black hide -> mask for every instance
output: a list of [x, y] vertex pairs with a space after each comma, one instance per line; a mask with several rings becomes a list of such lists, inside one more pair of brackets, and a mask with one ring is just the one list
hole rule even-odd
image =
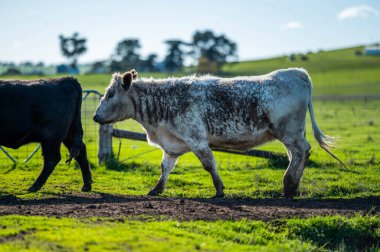
[[42, 171], [35, 183], [28, 189], [31, 191], [38, 191], [44, 184], [60, 160], [60, 147], [62, 142], [67, 147], [70, 153], [70, 160], [73, 158], [77, 161], [81, 169], [84, 183], [82, 190], [87, 191], [91, 190], [91, 174], [86, 152], [86, 148], [82, 140], [83, 134], [81, 119], [82, 90], [77, 80], [69, 77], [64, 78], [32, 80], [31, 81], [11, 80], [0, 80], [0, 145], [12, 148], [17, 148], [25, 144], [33, 142], [41, 143], [42, 151], [44, 159], [44, 163]]

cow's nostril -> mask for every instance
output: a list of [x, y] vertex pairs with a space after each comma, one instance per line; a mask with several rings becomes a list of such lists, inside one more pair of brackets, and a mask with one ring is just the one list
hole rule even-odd
[[94, 121], [99, 123], [101, 120], [100, 116], [96, 114], [95, 114], [93, 118]]

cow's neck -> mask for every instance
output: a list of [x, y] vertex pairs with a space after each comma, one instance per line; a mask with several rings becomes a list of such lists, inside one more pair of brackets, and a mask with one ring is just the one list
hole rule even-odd
[[135, 120], [145, 127], [152, 123], [151, 122], [149, 115], [150, 114], [148, 110], [147, 101], [148, 98], [146, 93], [140, 93], [144, 91], [138, 90], [133, 90], [131, 98], [133, 103], [134, 109], [134, 113], [132, 117]]
[[148, 84], [148, 88], [145, 84], [136, 84], [132, 86], [131, 97], [134, 109], [134, 113], [132, 116], [135, 120], [145, 127], [151, 126], [156, 127], [160, 121], [165, 121], [170, 120], [173, 115], [172, 110], [169, 103], [168, 97], [169, 96], [165, 94], [165, 90], [161, 89], [157, 87], [152, 88]]

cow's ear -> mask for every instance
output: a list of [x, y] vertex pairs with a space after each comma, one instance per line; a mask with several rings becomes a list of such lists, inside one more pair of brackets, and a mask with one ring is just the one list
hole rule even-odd
[[122, 86], [125, 91], [127, 91], [130, 87], [132, 85], [133, 75], [131, 72], [125, 72], [122, 77]]
[[134, 69], [133, 69], [129, 72], [131, 72], [133, 79], [134, 80], [136, 80], [138, 76], [138, 74], [136, 70]]

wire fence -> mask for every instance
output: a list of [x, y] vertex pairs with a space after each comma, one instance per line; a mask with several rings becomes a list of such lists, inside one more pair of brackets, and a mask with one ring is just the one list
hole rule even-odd
[[[377, 163], [380, 155], [380, 145], [378, 144], [380, 139], [380, 96], [354, 97], [338, 97], [317, 97], [313, 99], [315, 113], [318, 124], [323, 131], [327, 134], [340, 137], [340, 143], [338, 153], [346, 163], [351, 164]], [[84, 141], [86, 145], [90, 163], [94, 164], [98, 164], [98, 156], [99, 126], [92, 121], [93, 114], [99, 102], [99, 98], [101, 94], [95, 91], [86, 90], [83, 92], [82, 113], [82, 121], [84, 132]], [[28, 144], [16, 150], [3, 147], [0, 148], [0, 166], [8, 166], [17, 163], [42, 164], [42, 154], [38, 144]], [[128, 160], [128, 162], [152, 152], [152, 147], [138, 147], [142, 144], [135, 144], [135, 141], [127, 140], [115, 139], [113, 145], [114, 152], [120, 160]], [[320, 157], [333, 162], [329, 156], [319, 149], [311, 134], [310, 120], [308, 117], [307, 122], [307, 138], [312, 145], [312, 150], [316, 150], [312, 154], [312, 158]], [[115, 128], [141, 132], [141, 127], [134, 123], [123, 123], [114, 124]], [[265, 150], [285, 153], [285, 150], [281, 144], [277, 143], [272, 143], [261, 148]], [[217, 162], [220, 155], [228, 155], [228, 162], [236, 162], [234, 154], [216, 154]], [[69, 154], [63, 144], [61, 148], [62, 159], [61, 163], [65, 162], [65, 157]], [[155, 159], [159, 160], [161, 154], [157, 152]], [[226, 162], [226, 157], [224, 156], [222, 162]]]

